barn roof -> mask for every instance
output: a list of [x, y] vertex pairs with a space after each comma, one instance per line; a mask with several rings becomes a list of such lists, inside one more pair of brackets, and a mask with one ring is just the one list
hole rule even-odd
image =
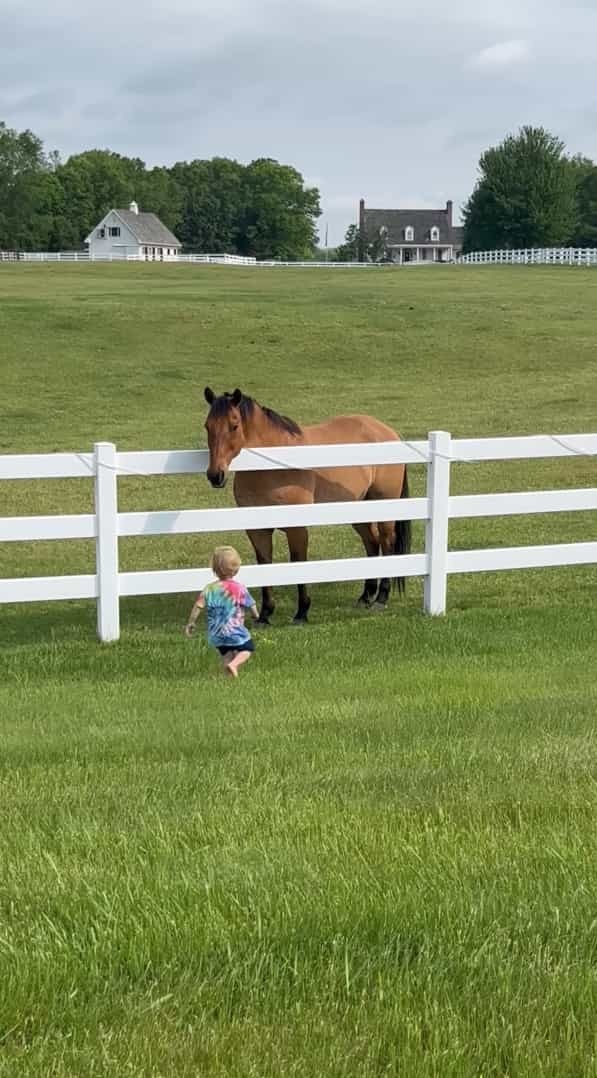
[[115, 211], [124, 223], [128, 227], [140, 244], [151, 245], [181, 246], [181, 242], [161, 221], [155, 214], [146, 212], [137, 213], [128, 209], [117, 209]]

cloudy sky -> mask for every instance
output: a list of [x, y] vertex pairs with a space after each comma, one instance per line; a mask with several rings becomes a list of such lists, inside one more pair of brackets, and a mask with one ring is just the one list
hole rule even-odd
[[597, 63], [597, 0], [155, 0], [0, 0], [0, 118], [16, 129], [29, 127], [64, 155], [99, 146], [142, 158], [150, 165], [223, 154], [244, 161], [266, 155], [296, 166], [322, 193], [322, 236], [329, 225], [329, 243], [338, 242], [356, 214], [360, 195], [372, 206], [425, 207], [444, 204], [448, 197], [461, 207], [474, 182], [480, 151], [524, 123], [543, 124], [563, 138], [571, 150], [597, 157]]

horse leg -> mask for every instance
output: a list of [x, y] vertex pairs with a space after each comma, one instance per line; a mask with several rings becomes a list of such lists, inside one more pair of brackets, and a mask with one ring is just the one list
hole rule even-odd
[[[352, 526], [362, 540], [367, 556], [372, 557], [379, 555], [379, 536], [374, 526], [370, 524], [356, 524]], [[378, 585], [377, 579], [366, 579], [363, 591], [356, 604], [368, 607], [372, 604], [376, 594]]]
[[[304, 527], [286, 529], [290, 560], [292, 562], [306, 561], [308, 553], [308, 529]], [[306, 585], [300, 583], [297, 587], [298, 595], [298, 608], [293, 621], [298, 626], [306, 623], [311, 602]]]
[[[246, 532], [254, 550], [258, 564], [271, 564], [273, 559], [273, 530], [254, 530]], [[262, 601], [260, 613], [256, 626], [266, 626], [270, 624], [270, 619], [273, 614], [275, 606], [271, 587], [262, 587]]]
[[[395, 545], [395, 522], [383, 522], [379, 524], [379, 532], [381, 551], [384, 556], [393, 554]], [[378, 609], [385, 609], [390, 595], [391, 582], [390, 578], [381, 578], [379, 585], [379, 589], [373, 605]]]

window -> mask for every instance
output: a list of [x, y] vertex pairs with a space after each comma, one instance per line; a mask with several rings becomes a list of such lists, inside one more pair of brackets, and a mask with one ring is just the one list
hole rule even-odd
[[113, 237], [119, 237], [120, 235], [120, 227], [116, 226], [117, 227], [110, 227], [108, 231], [109, 231], [109, 235]]
[[430, 229], [430, 238], [431, 242], [439, 242], [440, 236], [439, 229], [436, 225]]
[[404, 237], [406, 242], [414, 242], [414, 228], [411, 226], [407, 226], [404, 231]]
[[99, 229], [98, 229], [96, 234], [97, 238], [104, 239], [105, 237], [105, 228], [101, 228]]

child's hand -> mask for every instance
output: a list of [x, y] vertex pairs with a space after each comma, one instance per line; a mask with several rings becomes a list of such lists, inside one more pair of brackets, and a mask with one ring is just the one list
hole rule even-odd
[[184, 629], [184, 633], [187, 638], [189, 638], [194, 634], [196, 626], [192, 623], [188, 623]]

